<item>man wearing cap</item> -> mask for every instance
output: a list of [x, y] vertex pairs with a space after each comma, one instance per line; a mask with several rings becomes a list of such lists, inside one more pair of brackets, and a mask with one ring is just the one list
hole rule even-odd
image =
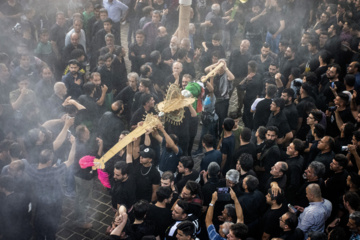
[[[155, 157], [155, 151], [148, 147], [146, 147], [140, 151], [140, 156], [139, 161], [135, 161], [133, 164], [133, 173], [135, 178], [136, 184], [136, 201], [143, 199], [149, 202], [156, 201], [156, 192], [160, 185], [160, 175], [158, 171], [154, 165], [153, 166], [153, 161]], [[126, 163], [133, 163], [133, 155], [135, 159], [138, 157], [136, 149], [138, 149], [138, 140], [134, 147], [134, 156], [133, 151], [132, 144], [129, 144], [127, 148], [127, 152]]]

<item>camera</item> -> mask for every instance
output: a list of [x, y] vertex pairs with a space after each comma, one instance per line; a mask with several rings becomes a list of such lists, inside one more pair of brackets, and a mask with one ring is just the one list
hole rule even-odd
[[230, 201], [231, 199], [230, 193], [230, 189], [227, 187], [218, 187], [217, 189], [218, 197], [218, 201]]

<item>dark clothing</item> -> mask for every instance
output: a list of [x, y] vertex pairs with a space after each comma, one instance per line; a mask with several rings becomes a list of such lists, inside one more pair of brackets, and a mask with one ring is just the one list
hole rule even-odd
[[117, 205], [125, 205], [126, 208], [129, 209], [136, 203], [136, 185], [135, 180], [132, 175], [128, 175], [128, 179], [127, 180], [123, 182], [112, 179], [111, 184], [112, 205], [113, 208], [117, 209]]
[[232, 163], [232, 158], [234, 150], [235, 140], [233, 133], [231, 136], [224, 138], [223, 139], [221, 146], [220, 151], [222, 155], [226, 155], [226, 161], [222, 171], [224, 175], [225, 175], [228, 170], [230, 170]]
[[78, 116], [80, 119], [80, 121], [89, 127], [91, 127], [91, 129], [96, 125], [99, 118], [99, 107], [95, 101], [95, 99], [94, 98], [87, 95], [82, 95], [78, 98], [78, 102], [86, 108], [86, 109], [81, 110], [78, 115]]
[[277, 144], [275, 142], [267, 146], [266, 144], [265, 144], [261, 151], [261, 155], [259, 159], [259, 166], [264, 168], [265, 171], [259, 176], [260, 185], [265, 186], [267, 180], [271, 177], [270, 173], [271, 167], [275, 165], [275, 163], [279, 161], [281, 155], [280, 150]]
[[147, 211], [146, 218], [148, 221], [152, 221], [155, 225], [156, 226], [155, 235], [156, 236], [160, 235], [160, 239], [163, 239], [165, 235], [165, 232], [168, 227], [170, 222], [172, 222], [172, 213], [170, 209], [157, 207], [156, 205], [150, 204], [149, 206], [149, 210]]
[[126, 87], [127, 77], [127, 72], [124, 56], [123, 58], [122, 56], [121, 61], [117, 58], [114, 58], [111, 67], [113, 74], [113, 89], [117, 91], [115, 92], [118, 93]]
[[262, 228], [263, 232], [268, 234], [270, 235], [270, 239], [279, 237], [282, 231], [282, 230], [279, 225], [279, 219], [282, 215], [288, 211], [288, 207], [283, 203], [280, 208], [276, 209], [271, 209], [271, 208], [266, 211], [262, 218]]
[[334, 175], [327, 180], [325, 184], [325, 193], [324, 198], [325, 198], [332, 202], [333, 208], [338, 208], [339, 203], [342, 203], [338, 200], [343, 198], [338, 198], [344, 194], [347, 188], [347, 183], [348, 172], [345, 170], [339, 173], [334, 173]]
[[240, 157], [243, 153], [247, 153], [252, 155], [253, 159], [256, 159], [256, 149], [255, 145], [251, 142], [248, 142], [250, 143], [244, 145], [240, 145], [235, 151], [233, 155], [232, 163], [231, 168], [234, 169], [235, 169], [236, 165], [237, 162]]
[[129, 122], [131, 118], [131, 108], [133, 101], [134, 96], [137, 91], [137, 90], [134, 91], [130, 86], [126, 86], [115, 98], [114, 101], [121, 100], [123, 101], [124, 105], [124, 113], [126, 117], [127, 122]]
[[[101, 48], [106, 46], [106, 44], [105, 37], [107, 33], [105, 30], [106, 29], [102, 29], [97, 32], [96, 33], [93, 40], [92, 45], [92, 51], [95, 52], [99, 50]], [[112, 28], [111, 30], [111, 34], [113, 34], [115, 38], [115, 44], [119, 44], [120, 42], [119, 34], [116, 30]]]
[[303, 240], [304, 238], [304, 234], [301, 229], [297, 228], [293, 231], [286, 231], [281, 234], [280, 238], [286, 240]]
[[287, 176], [285, 175], [282, 176], [278, 178], [275, 178], [272, 176], [268, 179], [263, 192], [265, 194], [267, 194], [267, 191], [270, 187], [271, 189], [271, 184], [272, 182], [276, 182], [281, 189], [285, 189], [287, 181]]
[[298, 117], [298, 112], [296, 108], [295, 104], [291, 103], [293, 104], [287, 105], [285, 106], [283, 110], [283, 112], [285, 115], [287, 119], [289, 126], [291, 130], [295, 130], [297, 129]]
[[314, 160], [315, 161], [317, 161], [323, 163], [325, 167], [325, 170], [324, 177], [322, 178], [327, 179], [329, 177], [330, 171], [330, 164], [332, 161], [335, 155], [334, 152], [330, 151], [331, 152], [323, 153], [319, 153]]
[[260, 191], [256, 190], [254, 192], [246, 193], [243, 194], [238, 198], [239, 202], [243, 209], [244, 219], [244, 223], [248, 226], [249, 230], [249, 236], [254, 236], [258, 235], [254, 232], [258, 231], [259, 220], [260, 218], [263, 214], [265, 210], [266, 204], [265, 196], [260, 192]]
[[[129, 50], [129, 59], [131, 62], [131, 71], [134, 72], [140, 72], [140, 67], [148, 61], [150, 56], [151, 49], [149, 45], [145, 43], [141, 46], [135, 43], [134, 43], [130, 45]], [[145, 58], [140, 57], [145, 54]]]
[[308, 134], [309, 127], [306, 123], [307, 115], [305, 108], [308, 102], [316, 103], [315, 102], [315, 100], [311, 97], [306, 97], [301, 99], [300, 99], [299, 103], [296, 106], [298, 113], [298, 117], [301, 118], [302, 118], [302, 124], [298, 132], [296, 137], [302, 140], [305, 140], [306, 136], [307, 132]]
[[177, 50], [174, 55], [172, 55], [171, 50], [168, 46], [167, 48], [165, 48], [162, 52], [161, 56], [163, 61], [166, 61], [172, 59], [175, 61], [176, 61], [178, 57], [177, 56]]
[[179, 141], [178, 144], [181, 149], [182, 149], [184, 157], [185, 156], [189, 156], [187, 155], [192, 153], [188, 153], [188, 149], [190, 140], [190, 135], [189, 131], [191, 118], [191, 114], [189, 109], [185, 108], [184, 116], [183, 120], [180, 124], [176, 125], [174, 125], [168, 122], [165, 123], [165, 129], [168, 134], [174, 134], [178, 137]]
[[123, 116], [120, 116], [120, 117], [116, 115], [112, 112], [109, 111], [104, 113], [102, 117], [100, 118], [98, 128], [98, 135], [103, 141], [103, 145], [105, 152], [118, 142], [119, 137], [122, 131], [126, 130], [127, 129], [127, 125], [126, 121]]
[[309, 205], [309, 202], [306, 196], [306, 189], [308, 185], [315, 183], [319, 185], [323, 193], [324, 182], [321, 178], [317, 180], [312, 182], [306, 181], [298, 188], [293, 202], [289, 202], [293, 205], [298, 205], [305, 208], [306, 207]]
[[76, 148], [75, 161], [73, 166], [74, 168], [74, 174], [75, 176], [85, 180], [89, 180], [93, 179], [96, 175], [97, 172], [92, 170], [92, 167], [90, 167], [83, 169], [80, 167], [79, 160], [83, 157], [87, 155], [93, 156], [97, 156], [98, 157], [96, 153], [97, 149], [93, 147], [91, 143], [87, 142], [88, 143], [82, 143], [84, 142], [77, 141]]
[[134, 114], [133, 114], [129, 125], [130, 127], [136, 125], [141, 121], [143, 121], [148, 113], [155, 113], [154, 109], [150, 110], [149, 112], [145, 111], [144, 107], [139, 108]]
[[288, 163], [288, 171], [286, 172], [287, 178], [287, 185], [285, 193], [288, 201], [291, 202], [294, 200], [297, 189], [300, 187], [300, 180], [301, 180], [304, 167], [304, 160], [302, 156], [296, 156], [298, 157], [288, 158], [286, 160], [287, 165]]
[[221, 165], [222, 157], [222, 155], [220, 151], [213, 149], [213, 150], [206, 152], [205, 153], [203, 158], [200, 164], [200, 171], [204, 170], [207, 171], [208, 166], [211, 162], [215, 162], [219, 164], [219, 166]]
[[160, 175], [158, 171], [154, 165], [151, 165], [151, 167], [145, 167], [140, 164], [133, 164], [133, 173], [135, 177], [136, 185], [136, 199], [137, 201], [143, 199], [149, 201], [147, 202], [151, 202], [152, 195], [153, 189], [153, 185], [160, 185]]
[[83, 45], [79, 44], [75, 47], [72, 43], [68, 44], [65, 48], [64, 46], [64, 49], [60, 49], [59, 51], [63, 50], [62, 51], [62, 54], [63, 58], [62, 56], [64, 66], [66, 66], [68, 64], [69, 60], [73, 59], [71, 57], [71, 55], [72, 51], [76, 49], [79, 49], [84, 51], [84, 55], [85, 54], [85, 50]]
[[61, 187], [62, 183], [62, 178], [65, 173], [67, 169], [66, 164], [62, 164], [57, 167], [49, 167], [41, 169], [37, 169], [37, 166], [26, 168], [26, 172], [30, 175], [29, 176], [33, 181], [35, 201], [36, 201], [36, 208], [34, 224], [39, 237], [42, 237], [48, 239], [55, 239], [55, 236], [62, 212], [63, 193]]
[[183, 174], [178, 173], [175, 179], [175, 184], [180, 193], [188, 180], [192, 180], [194, 181], [199, 177], [199, 173], [195, 170], [193, 169], [191, 173], [189, 175], [185, 176], [183, 176]]
[[0, 201], [1, 205], [0, 210], [0, 230], [2, 234], [3, 239], [14, 240], [28, 240], [31, 236], [30, 215], [28, 212], [29, 202], [25, 195], [20, 193], [11, 193], [10, 195], [6, 196], [2, 194], [0, 196]]
[[107, 67], [105, 63], [100, 69], [98, 72], [100, 73], [101, 77], [101, 83], [107, 86], [108, 88], [107, 93], [111, 93], [113, 89], [114, 83], [114, 81], [115, 75], [113, 71], [114, 69], [112, 67], [108, 68]]
[[279, 129], [278, 138], [284, 138], [287, 133], [291, 132], [291, 130], [289, 126], [288, 121], [283, 111], [280, 111], [278, 114], [274, 115], [274, 113], [271, 113], [267, 123], [266, 126], [267, 127], [271, 126], [275, 126]]
[[150, 235], [154, 235], [155, 229], [156, 228], [153, 222], [146, 220], [140, 224], [132, 224], [131, 227], [131, 234], [130, 232], [131, 239], [136, 240], [140, 240], [145, 236]]
[[235, 50], [231, 53], [230, 57], [228, 67], [235, 77], [241, 80], [245, 77], [247, 76], [248, 70], [247, 65], [251, 58], [251, 55], [247, 53], [243, 55], [241, 54], [240, 50]]
[[269, 119], [270, 113], [271, 115], [270, 106], [272, 102], [272, 99], [268, 99], [266, 98], [257, 103], [256, 110], [256, 111], [254, 115], [253, 124], [253, 129], [257, 130], [259, 126], [266, 126], [267, 123]]
[[50, 31], [49, 38], [50, 41], [54, 41], [56, 44], [59, 52], [62, 53], [62, 51], [65, 46], [65, 37], [67, 32], [65, 27], [61, 27], [57, 24], [55, 24], [51, 27]]
[[291, 72], [291, 69], [294, 67], [298, 67], [298, 62], [296, 58], [292, 60], [289, 60], [287, 58], [283, 64], [281, 64], [280, 68], [280, 72], [284, 77], [287, 80]]
[[[76, 78], [70, 73], [72, 72], [68, 72], [65, 76], [62, 77], [62, 80], [67, 88], [67, 95], [70, 96], [71, 96], [71, 98], [76, 100], [82, 93], [83, 80], [83, 76], [82, 74], [78, 72]], [[76, 84], [74, 80], [78, 80], [79, 78], [81, 81], [80, 85]]]
[[171, 149], [166, 148], [166, 141], [164, 137], [163, 139], [162, 146], [162, 150], [160, 158], [159, 169], [164, 172], [166, 171], [170, 171], [174, 173], [176, 172], [179, 160], [180, 160], [180, 156], [183, 154], [182, 150], [178, 145], [178, 152], [177, 154]]
[[204, 206], [208, 206], [211, 201], [212, 197], [212, 194], [216, 191], [219, 186], [220, 188], [220, 182], [218, 178], [208, 178], [208, 181], [203, 185], [201, 190], [204, 197], [203, 207]]

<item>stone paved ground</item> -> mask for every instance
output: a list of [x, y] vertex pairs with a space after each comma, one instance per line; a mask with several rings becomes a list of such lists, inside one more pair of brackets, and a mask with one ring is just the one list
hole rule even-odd
[[[97, 179], [95, 181], [92, 198], [90, 201], [90, 206], [88, 210], [88, 216], [90, 221], [94, 226], [90, 229], [81, 229], [74, 226], [74, 199], [65, 198], [63, 206], [63, 212], [57, 235], [57, 239], [62, 240], [91, 240], [89, 239], [99, 240], [106, 239], [105, 232], [107, 228], [113, 220], [114, 212], [111, 207], [111, 198], [106, 190]], [[237, 96], [235, 90], [234, 93], [230, 100], [230, 107], [229, 111], [234, 111], [237, 107]], [[122, 43], [126, 43], [123, 45], [127, 47], [127, 35], [128, 25], [122, 26], [122, 36], [121, 34]], [[197, 145], [200, 137], [201, 127], [199, 123], [198, 133], [195, 139], [194, 149], [197, 149]], [[194, 168], [198, 170], [200, 169], [200, 163], [199, 158], [195, 158], [195, 164]], [[127, 57], [126, 60], [128, 72], [130, 72], [130, 64]], [[239, 40], [232, 43], [234, 47], [239, 47]]]

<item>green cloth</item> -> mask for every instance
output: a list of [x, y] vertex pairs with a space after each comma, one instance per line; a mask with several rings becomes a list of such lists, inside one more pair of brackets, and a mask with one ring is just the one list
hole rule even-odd
[[45, 43], [39, 42], [35, 50], [34, 51], [35, 55], [48, 55], [52, 53], [52, 46], [49, 40], [48, 42], [44, 44]]
[[185, 88], [185, 90], [188, 90], [193, 96], [196, 99], [194, 103], [193, 102], [193, 106], [196, 111], [197, 107], [198, 98], [201, 93], [201, 87], [198, 83], [194, 82], [189, 82]]

